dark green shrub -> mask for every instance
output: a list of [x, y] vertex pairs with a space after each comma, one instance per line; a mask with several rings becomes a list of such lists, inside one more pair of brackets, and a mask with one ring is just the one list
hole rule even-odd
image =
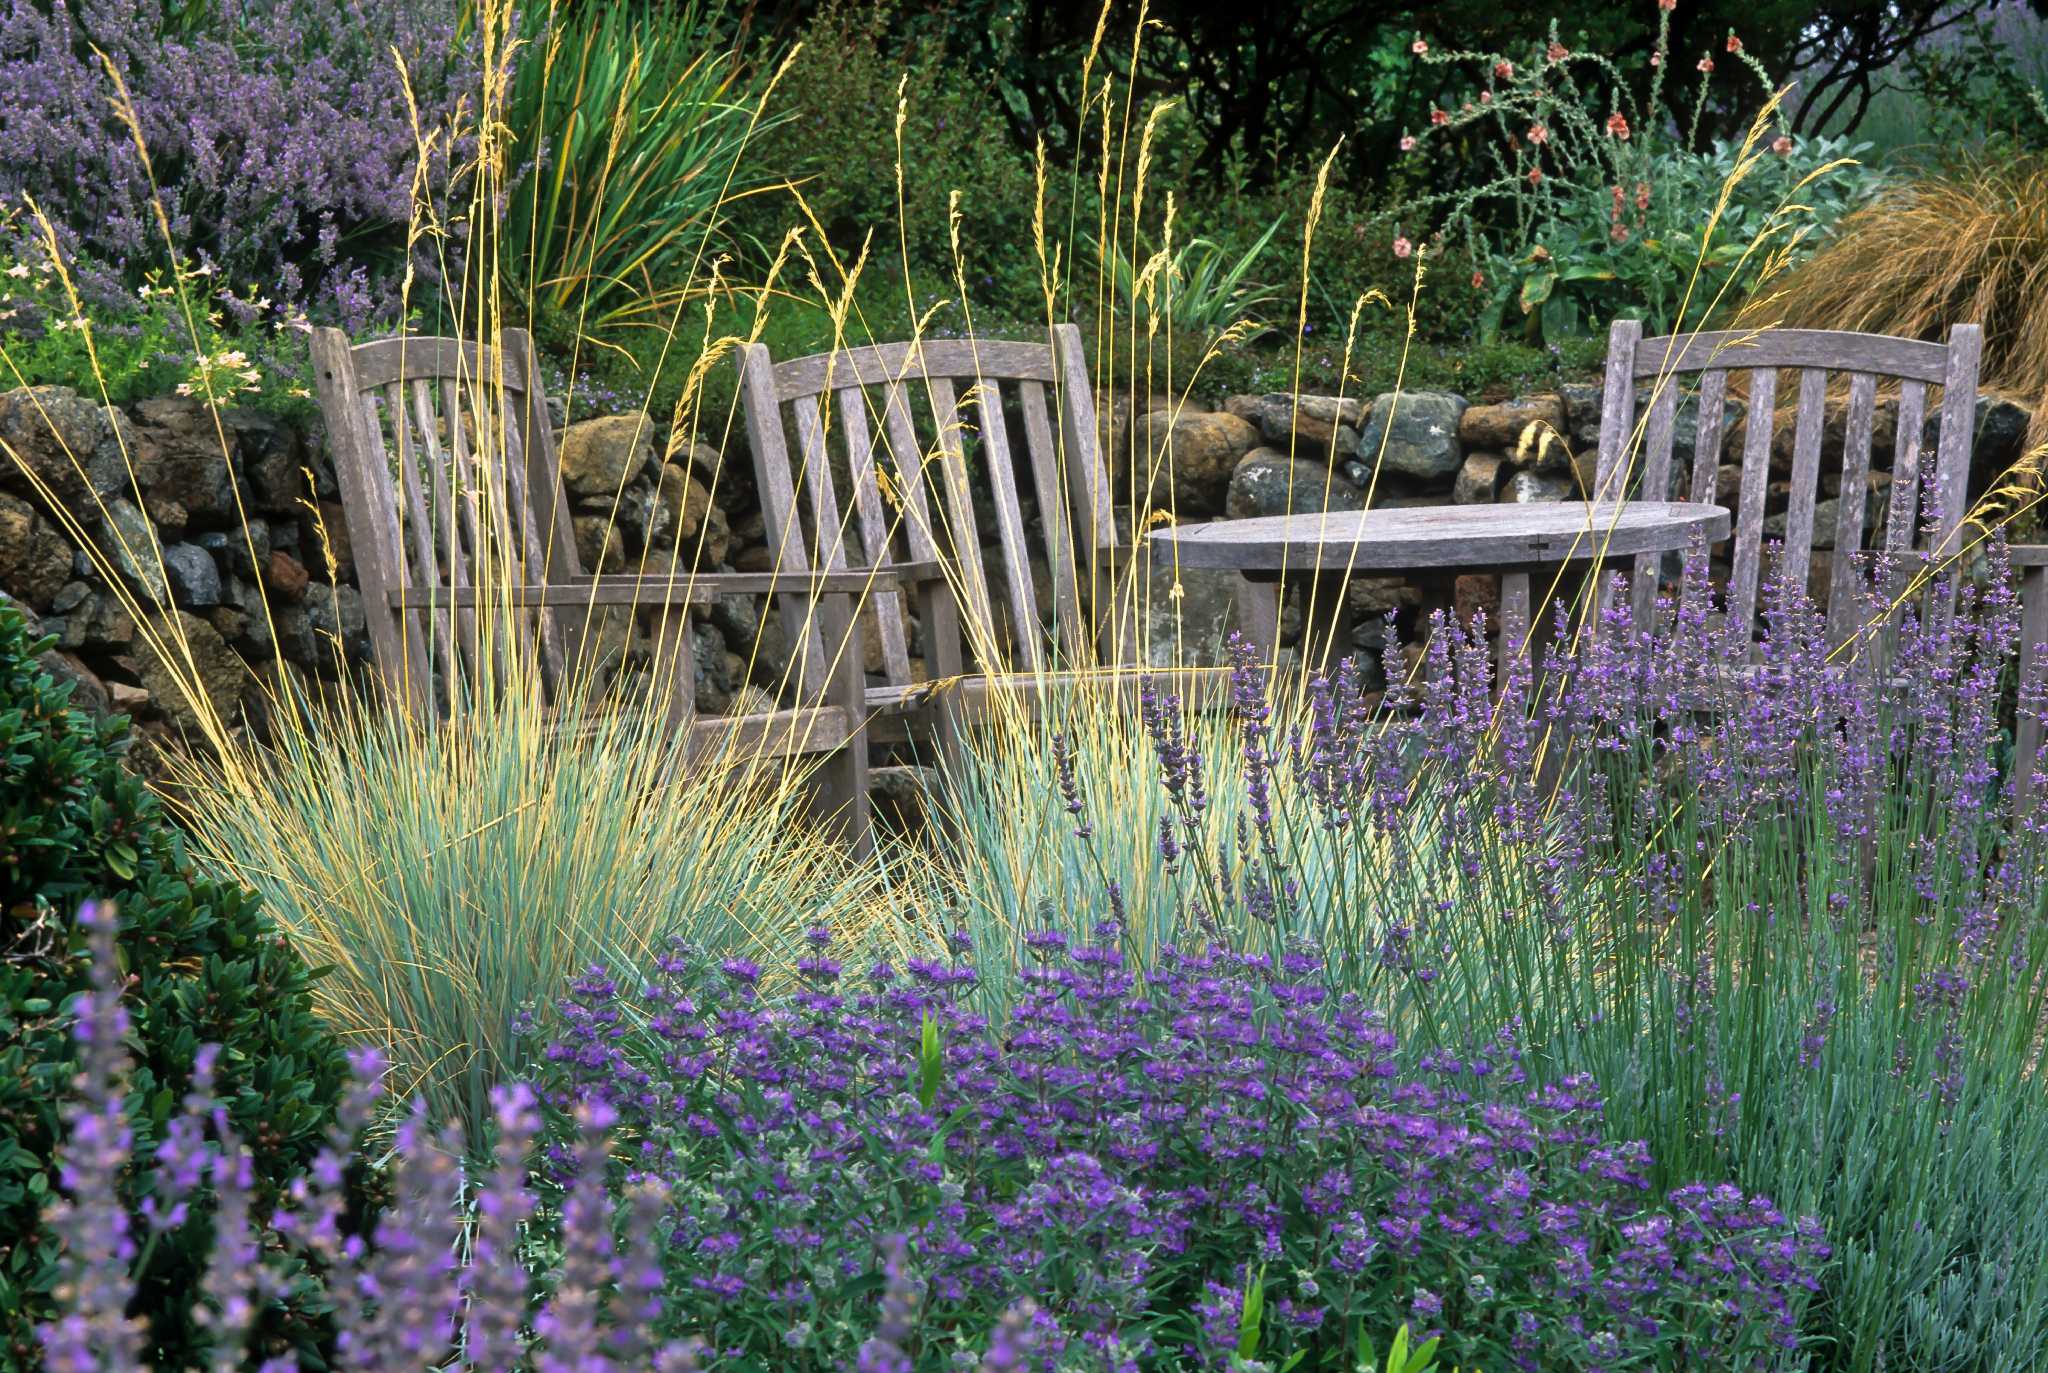
[[[41, 1208], [57, 1182], [53, 1157], [77, 1059], [66, 1005], [89, 985], [88, 962], [75, 914], [86, 898], [111, 899], [121, 910], [120, 952], [136, 1062], [128, 1104], [136, 1160], [148, 1160], [189, 1086], [194, 1057], [202, 1044], [220, 1044], [218, 1097], [253, 1154], [255, 1215], [267, 1215], [322, 1142], [347, 1072], [341, 1046], [314, 1017], [308, 991], [314, 975], [279, 937], [247, 891], [198, 878], [159, 803], [121, 764], [127, 721], [95, 718], [70, 706], [70, 687], [57, 685], [36, 661], [49, 642], [36, 640], [18, 609], [0, 605], [0, 1235], [0, 1368], [35, 1367], [34, 1325], [51, 1311], [55, 1243], [42, 1225]], [[204, 1364], [205, 1346], [189, 1320], [212, 1236], [194, 1224], [152, 1243], [142, 1227], [138, 1309], [152, 1316], [152, 1365], [177, 1369]], [[275, 1348], [318, 1354], [318, 1304], [301, 1298], [267, 1313], [262, 1334]], [[127, 1176], [123, 1201], [137, 1213], [154, 1188], [153, 1165], [141, 1161]]]

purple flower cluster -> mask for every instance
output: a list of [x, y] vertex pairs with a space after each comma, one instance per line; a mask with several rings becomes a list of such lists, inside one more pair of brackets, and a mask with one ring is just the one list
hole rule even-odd
[[79, 919], [91, 936], [94, 984], [76, 1010], [82, 1069], [62, 1154], [62, 1195], [50, 1206], [50, 1223], [63, 1242], [59, 1316], [40, 1330], [48, 1373], [134, 1373], [149, 1366], [147, 1315], [133, 1315], [135, 1272], [157, 1236], [210, 1215], [214, 1246], [198, 1322], [210, 1331], [214, 1369], [295, 1373], [294, 1356], [260, 1358], [248, 1340], [258, 1310], [281, 1295], [286, 1253], [312, 1257], [325, 1272], [337, 1333], [332, 1368], [341, 1373], [414, 1373], [427, 1367], [458, 1373], [646, 1373], [681, 1373], [701, 1366], [695, 1343], [653, 1341], [661, 1312], [658, 1229], [667, 1200], [657, 1188], [637, 1189], [617, 1222], [605, 1178], [607, 1111], [596, 1103], [581, 1111], [568, 1194], [556, 1227], [560, 1261], [537, 1285], [521, 1246], [536, 1205], [526, 1165], [540, 1122], [536, 1093], [524, 1084], [496, 1089], [497, 1167], [476, 1186], [476, 1219], [463, 1260], [463, 1143], [454, 1127], [437, 1133], [417, 1108], [400, 1122], [388, 1172], [394, 1198], [368, 1237], [348, 1231], [344, 1179], [367, 1162], [357, 1154], [357, 1137], [370, 1122], [386, 1066], [372, 1051], [355, 1057], [356, 1086], [325, 1149], [276, 1214], [255, 1215], [248, 1153], [209, 1094], [215, 1053], [202, 1048], [194, 1087], [156, 1152], [162, 1181], [140, 1238], [114, 1187], [133, 1149], [123, 1102], [129, 1062], [110, 908], [88, 906]]
[[[1539, 1088], [1524, 1078], [1513, 1036], [1404, 1060], [1381, 1018], [1332, 988], [1317, 957], [1166, 948], [1143, 974], [1127, 963], [1114, 921], [1080, 942], [1051, 931], [1027, 937], [1017, 1003], [994, 1022], [977, 1011], [979, 974], [956, 939], [951, 957], [847, 972], [819, 933], [792, 984], [771, 990], [756, 967], [672, 946], [636, 995], [600, 968], [579, 977], [560, 1009], [566, 1029], [547, 1049], [546, 1103], [565, 1121], [594, 1110], [616, 1114], [627, 1184], [666, 1183], [672, 1197], [664, 1250], [669, 1318], [741, 1363], [788, 1368], [936, 1369], [984, 1355], [992, 1367], [1226, 1368], [1237, 1348], [1246, 1286], [1264, 1282], [1262, 1354], [1356, 1357], [1360, 1323], [1383, 1331], [1405, 1321], [1444, 1331], [1446, 1356], [1495, 1368], [1754, 1367], [1797, 1343], [1798, 1318], [1828, 1251], [1818, 1230], [1733, 1187], [1651, 1191], [1647, 1150], [1603, 1138], [1599, 1097], [1583, 1077]], [[549, 1153], [568, 1176], [585, 1177], [566, 1136]]]
[[[477, 62], [456, 34], [457, 6], [370, 0], [341, 14], [307, 3], [183, 6], [176, 16], [159, 0], [5, 0], [0, 13], [0, 204], [32, 195], [55, 222], [86, 286], [102, 301], [135, 286], [168, 252], [154, 203], [159, 193], [175, 250], [218, 275], [224, 309], [237, 310], [243, 287], [258, 281], [266, 294], [358, 330], [396, 307], [396, 293], [367, 275], [366, 247], [402, 258], [420, 153], [409, 109], [409, 94], [429, 135], [445, 127], [460, 98], [474, 99]], [[462, 153], [443, 132], [421, 185], [444, 193]], [[126, 88], [148, 158], [146, 167], [128, 127], [108, 113], [116, 90], [108, 66]]]

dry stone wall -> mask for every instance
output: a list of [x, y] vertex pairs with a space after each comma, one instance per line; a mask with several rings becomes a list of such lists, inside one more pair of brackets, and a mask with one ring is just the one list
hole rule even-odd
[[[146, 732], [191, 725], [193, 709], [151, 648], [177, 616], [209, 694], [258, 718], [267, 693], [347, 678], [367, 662], [368, 646], [352, 551], [320, 429], [240, 410], [214, 413], [192, 398], [165, 396], [114, 411], [60, 387], [0, 392], [0, 593], [29, 611], [57, 641], [50, 665], [77, 683], [81, 704], [137, 715]], [[1478, 405], [1447, 391], [1361, 398], [1279, 394], [1232, 396], [1208, 405], [1126, 394], [1100, 398], [1114, 487], [1188, 520], [1404, 506], [1562, 500], [1589, 484], [1600, 418], [1597, 386], [1572, 386]], [[559, 445], [580, 559], [587, 571], [668, 570], [676, 558], [707, 570], [766, 571], [772, 564], [750, 461], [743, 451], [673, 443], [646, 416], [632, 412], [567, 425]], [[731, 597], [701, 611], [691, 628], [699, 708], [711, 714], [747, 708], [786, 679], [790, 648], [758, 599]], [[1151, 654], [1211, 657], [1234, 621], [1229, 577], [1185, 577], [1177, 599], [1153, 568]], [[1489, 605], [1490, 581], [1468, 577], [1451, 584], [1358, 578], [1348, 593], [1358, 610], [1416, 615], [1439, 603], [1468, 612]], [[2029, 413], [2008, 401], [1980, 398], [1973, 482], [1980, 488], [2019, 456]], [[1896, 408], [1880, 405], [1869, 499], [1874, 517], [1883, 511]], [[1790, 463], [1788, 429], [1773, 460], [1772, 518], [1780, 529]], [[1729, 403], [1721, 499], [1730, 503], [1741, 406]], [[1817, 524], [1824, 547], [1840, 482], [1828, 479]], [[1679, 457], [1689, 459], [1697, 416], [1680, 411]], [[1840, 456], [1840, 411], [1827, 424], [1826, 458]], [[871, 642], [869, 670], [879, 671], [879, 645]], [[1360, 650], [1379, 648], [1369, 627]]]

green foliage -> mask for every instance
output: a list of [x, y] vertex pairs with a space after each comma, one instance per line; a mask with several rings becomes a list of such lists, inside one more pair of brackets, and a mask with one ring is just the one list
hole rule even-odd
[[1139, 263], [1124, 251], [1108, 252], [1094, 237], [1084, 238], [1113, 289], [1118, 305], [1129, 317], [1148, 327], [1155, 320], [1176, 330], [1213, 337], [1240, 321], [1259, 320], [1293, 293], [1252, 281], [1250, 275], [1283, 223], [1277, 218], [1234, 262], [1224, 247], [1204, 237], [1188, 238], [1170, 252], [1163, 247]]
[[2025, 153], [2048, 153], [2048, 26], [2015, 6], [2003, 11], [1995, 22], [1978, 15], [1965, 25], [1959, 42], [1910, 50], [1903, 61], [1906, 85], [1924, 137], [1938, 149], [1970, 148]]
[[[816, 221], [833, 253], [849, 266], [866, 246], [877, 261], [869, 270], [895, 282], [899, 296], [905, 271], [918, 291], [950, 290], [955, 280], [953, 193], [958, 192], [960, 266], [976, 307], [1043, 319], [1046, 304], [1031, 229], [1038, 191], [1030, 158], [1012, 139], [985, 87], [945, 57], [942, 42], [926, 32], [892, 33], [889, 8], [826, 4], [801, 32], [801, 45], [769, 108], [788, 117], [758, 139], [757, 164], [794, 183], [800, 206], [785, 196], [763, 195], [735, 208], [735, 223], [754, 237], [758, 259], [769, 261], [787, 228]], [[1049, 235], [1064, 243], [1065, 187], [1060, 187], [1058, 206], [1048, 205]], [[899, 202], [897, 121], [900, 101], [902, 182]]]
[[758, 134], [756, 103], [766, 77], [718, 47], [713, 17], [696, 4], [566, 4], [555, 1], [526, 10], [526, 43], [507, 99], [508, 165], [519, 178], [509, 193], [501, 233], [512, 280], [541, 315], [563, 319], [609, 343], [623, 325], [661, 325], [684, 294], [684, 284], [702, 279], [714, 219], [727, 197], [741, 188], [734, 178], [750, 134]]
[[[1438, 1365], [1434, 1355], [1440, 1341], [1436, 1336], [1411, 1347], [1409, 1327], [1404, 1323], [1396, 1332], [1390, 1343], [1384, 1364], [1384, 1373], [1436, 1373]], [[1359, 1373], [1381, 1373], [1377, 1350], [1368, 1338], [1362, 1341], [1367, 1354]]]
[[[314, 976], [241, 886], [202, 877], [192, 866], [178, 834], [142, 783], [122, 768], [126, 718], [95, 719], [70, 706], [70, 688], [55, 684], [36, 659], [49, 643], [32, 638], [22, 614], [0, 607], [0, 1227], [10, 1238], [0, 1263], [0, 1367], [34, 1367], [32, 1324], [49, 1313], [55, 1242], [42, 1230], [41, 1207], [55, 1183], [53, 1154], [76, 1060], [67, 1011], [90, 979], [75, 911], [88, 897], [116, 902], [136, 1065], [128, 1099], [137, 1159], [148, 1159], [188, 1084], [201, 1045], [220, 1044], [219, 1096], [235, 1129], [252, 1149], [257, 1213], [265, 1215], [323, 1142], [346, 1072], [340, 1045], [312, 1013]], [[206, 1345], [189, 1322], [211, 1237], [188, 1230], [147, 1248], [138, 1265], [143, 1299], [155, 1318], [156, 1367], [200, 1364]], [[318, 1348], [314, 1308], [296, 1296], [265, 1311], [265, 1337], [310, 1355]], [[125, 1201], [134, 1209], [154, 1190], [154, 1170], [146, 1163], [131, 1172]]]

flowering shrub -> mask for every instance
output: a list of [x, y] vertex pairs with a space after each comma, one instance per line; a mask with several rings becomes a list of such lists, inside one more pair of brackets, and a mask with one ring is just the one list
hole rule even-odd
[[[0, 140], [10, 151], [0, 166], [0, 201], [15, 205], [32, 196], [56, 225], [65, 257], [78, 257], [81, 280], [94, 302], [117, 301], [172, 252], [156, 217], [159, 201], [176, 251], [218, 271], [217, 287], [233, 297], [257, 281], [268, 294], [356, 330], [396, 309], [395, 277], [383, 279], [403, 256], [420, 152], [406, 98], [409, 84], [424, 132], [440, 129], [475, 81], [474, 63], [455, 36], [457, 6], [372, 0], [351, 9], [344, 24], [327, 8], [302, 2], [198, 8], [174, 19], [160, 0], [8, 0], [0, 10]], [[443, 189], [451, 182], [445, 140], [421, 184]], [[111, 112], [117, 77], [136, 129]]]
[[[1720, 52], [1701, 55], [1688, 119], [1668, 103], [1670, 7], [1661, 7], [1645, 97], [1639, 104], [1622, 72], [1603, 54], [1567, 47], [1553, 23], [1548, 40], [1524, 53], [1458, 51], [1417, 53], [1427, 63], [1469, 67], [1477, 73], [1475, 94], [1454, 110], [1436, 108], [1427, 126], [1404, 137], [1401, 147], [1412, 156], [1444, 155], [1444, 143], [1492, 170], [1488, 178], [1412, 201], [1407, 213], [1464, 239], [1480, 267], [1471, 282], [1489, 301], [1480, 321], [1483, 338], [1510, 328], [1553, 342], [1624, 315], [1640, 315], [1657, 331], [1702, 326], [1741, 264], [1829, 230], [1848, 205], [1871, 189], [1871, 175], [1838, 175], [1838, 163], [1864, 150], [1839, 139], [1763, 138], [1767, 151], [1720, 142], [1701, 149], [1699, 131], [1716, 59], [1749, 66], [1768, 114], [1774, 83], [1731, 32]], [[1393, 252], [1401, 257], [1406, 238], [1395, 239]]]
[[[1363, 1328], [1429, 1327], [1453, 1359], [1496, 1368], [1759, 1367], [1788, 1349], [1826, 1249], [1817, 1228], [1731, 1186], [1650, 1191], [1645, 1150], [1604, 1138], [1597, 1093], [1580, 1077], [1537, 1088], [1524, 1080], [1514, 1036], [1404, 1062], [1383, 1022], [1355, 998], [1334, 995], [1318, 959], [1165, 948], [1149, 971], [1127, 965], [1113, 919], [1083, 943], [1052, 932], [1030, 936], [1018, 1004], [994, 1023], [979, 1013], [964, 940], [950, 957], [846, 974], [821, 928], [786, 992], [769, 991], [757, 966], [674, 946], [643, 993], [626, 996], [601, 968], [579, 978], [562, 1007], [568, 1030], [549, 1050], [548, 1102], [558, 1112], [615, 1112], [627, 1142], [626, 1178], [669, 1182], [676, 1198], [665, 1251], [670, 1320], [743, 1363], [781, 1368], [939, 1369], [980, 1354], [979, 1337], [1020, 1296], [1033, 1300], [1031, 1367], [1230, 1368], [1250, 1319], [1261, 1357], [1356, 1358]], [[877, 1253], [921, 1324], [863, 1340]]]

